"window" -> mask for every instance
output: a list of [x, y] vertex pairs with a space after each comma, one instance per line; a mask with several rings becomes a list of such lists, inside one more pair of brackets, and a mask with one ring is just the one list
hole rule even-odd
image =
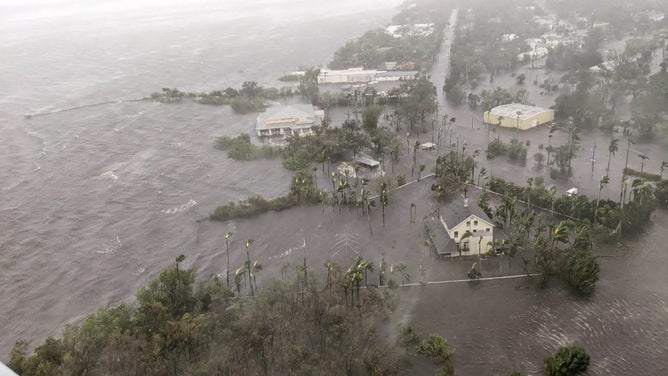
[[486, 228], [486, 232], [490, 232], [490, 228]]
[[462, 251], [464, 252], [469, 251], [469, 244], [468, 242], [464, 242], [462, 243], [457, 243], [457, 249], [458, 251]]
[[458, 231], [454, 231], [454, 237], [457, 238], [458, 236]]
[[473, 229], [473, 233], [476, 233], [477, 231], [477, 229]]
[[466, 224], [467, 227], [470, 227], [471, 223], [470, 221], [467, 221]]
[[474, 220], [474, 226], [477, 226], [478, 224], [478, 220]]

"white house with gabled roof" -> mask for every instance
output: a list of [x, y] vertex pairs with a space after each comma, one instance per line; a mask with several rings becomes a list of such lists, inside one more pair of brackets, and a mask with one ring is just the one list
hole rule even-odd
[[469, 198], [456, 199], [445, 205], [441, 212], [439, 219], [444, 228], [448, 238], [443, 241], [438, 245], [437, 250], [438, 254], [444, 256], [454, 256], [477, 255], [486, 253], [493, 249], [494, 241], [496, 237], [502, 236], [500, 230], [496, 229], [493, 223], [485, 213], [480, 209], [475, 201], [470, 202]]

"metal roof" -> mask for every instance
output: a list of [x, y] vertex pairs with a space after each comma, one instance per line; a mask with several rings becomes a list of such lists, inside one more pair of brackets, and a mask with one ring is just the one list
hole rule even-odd
[[505, 118], [517, 119], [519, 111], [519, 120], [525, 120], [530, 119], [542, 113], [549, 112], [553, 112], [554, 110], [539, 107], [535, 106], [531, 106], [518, 103], [512, 103], [498, 106], [490, 110], [490, 115], [501, 116]]
[[368, 157], [362, 156], [360, 156], [355, 159], [356, 162], [366, 165], [370, 167], [375, 167], [381, 164], [379, 163], [381, 162], [372, 159]]

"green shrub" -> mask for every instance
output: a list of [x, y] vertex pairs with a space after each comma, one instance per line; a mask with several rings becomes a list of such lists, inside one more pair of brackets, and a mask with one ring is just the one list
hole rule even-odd
[[599, 272], [600, 268], [595, 258], [589, 250], [573, 248], [570, 252], [564, 253], [562, 262], [561, 273], [561, 278], [566, 282], [573, 293], [577, 295], [586, 297], [590, 296], [594, 293], [599, 276]]
[[252, 160], [272, 158], [281, 155], [281, 149], [266, 145], [258, 146], [253, 145], [248, 134], [244, 133], [234, 138], [226, 137], [228, 136], [219, 137], [216, 141], [215, 147], [218, 149], [227, 151], [229, 158], [237, 160]]
[[512, 161], [526, 162], [527, 150], [523, 143], [519, 140], [514, 138], [508, 144], [498, 139], [490, 141], [488, 145], [487, 152], [487, 158], [492, 159], [498, 156], [502, 155], [506, 155]]
[[434, 334], [430, 334], [429, 338], [423, 341], [418, 345], [416, 347], [417, 354], [425, 356], [431, 359], [435, 362], [441, 364], [445, 363], [450, 360], [451, 357], [454, 352], [447, 343], [446, 339], [439, 335]]
[[586, 352], [584, 348], [576, 346], [567, 346], [565, 347], [560, 347], [554, 357], [547, 358], [545, 361], [545, 371], [547, 376], [575, 376], [583, 374], [587, 369], [590, 363], [590, 357]]
[[416, 346], [420, 344], [421, 338], [410, 325], [400, 325], [399, 328], [398, 340], [399, 344], [405, 347], [410, 347], [414, 348]]

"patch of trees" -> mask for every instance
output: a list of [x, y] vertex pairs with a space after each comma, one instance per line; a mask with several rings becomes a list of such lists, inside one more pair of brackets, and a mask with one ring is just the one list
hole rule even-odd
[[591, 200], [585, 196], [579, 195], [569, 196], [557, 195], [555, 190], [550, 190], [543, 186], [536, 186], [532, 184], [525, 186], [519, 186], [496, 177], [492, 177], [489, 181], [488, 188], [492, 191], [507, 196], [523, 200], [538, 208], [581, 221], [585, 221], [593, 226], [595, 234], [602, 240], [621, 235], [634, 236], [643, 232], [650, 220], [650, 215], [657, 207], [664, 194], [663, 186], [656, 186], [642, 179], [635, 179], [629, 184], [625, 184], [619, 201], [600, 199], [600, 192], [609, 183], [609, 179], [602, 179], [598, 187], [599, 194], [597, 198]]
[[[259, 291], [255, 277], [262, 267], [251, 259], [251, 239], [246, 244], [247, 262], [234, 273], [236, 290], [216, 276], [198, 283], [193, 269], [182, 269], [183, 255], [177, 258], [175, 266], [166, 269], [137, 293], [137, 306], [122, 305], [102, 309], [86, 317], [81, 323], [67, 326], [60, 339], [49, 337], [30, 355], [25, 341], [18, 342], [10, 354], [9, 368], [24, 376], [53, 375], [130, 375], [281, 374], [302, 375], [338, 372], [363, 375], [394, 374], [399, 370], [393, 356], [394, 347], [379, 334], [378, 327], [385, 322], [394, 306], [393, 290], [360, 289], [354, 282], [363, 278], [364, 272], [357, 269], [365, 260], [351, 266], [344, 275], [334, 261], [327, 264], [327, 287], [319, 289], [312, 271], [306, 265], [297, 267], [295, 276], [272, 282]], [[357, 293], [353, 301], [345, 291]], [[250, 290], [251, 300], [244, 290]]]
[[290, 190], [287, 195], [268, 200], [260, 196], [253, 196], [245, 200], [237, 202], [230, 202], [224, 205], [218, 206], [209, 216], [210, 220], [224, 221], [232, 219], [252, 217], [271, 211], [281, 211], [296, 206], [304, 204], [315, 204], [320, 203], [323, 199], [322, 191], [318, 190], [314, 183], [313, 176], [306, 172], [300, 171], [295, 174], [291, 182]]
[[426, 357], [430, 359], [441, 368], [437, 374], [444, 376], [450, 376], [454, 375], [454, 368], [452, 360], [454, 353], [454, 349], [450, 346], [445, 338], [436, 334], [430, 334], [428, 338], [422, 339], [410, 325], [400, 325], [397, 343], [406, 350], [407, 353], [412, 353]]
[[559, 348], [554, 356], [546, 359], [544, 364], [546, 376], [571, 376], [584, 375], [586, 372], [590, 363], [590, 357], [584, 348], [577, 346], [564, 346]]
[[[526, 22], [533, 19], [534, 13], [525, 7], [518, 7], [516, 2], [509, 0], [491, 2], [487, 1], [475, 1], [467, 3], [467, 7], [473, 10], [469, 12], [460, 12], [460, 19], [452, 46], [450, 66], [447, 79], [443, 88], [448, 99], [455, 104], [461, 104], [467, 97], [467, 88], [475, 89], [479, 84], [484, 74], [488, 74], [491, 83], [495, 76], [503, 71], [512, 71], [521, 64], [518, 55], [527, 49], [524, 41], [528, 38], [539, 34], [539, 26], [534, 22]], [[517, 38], [511, 41], [502, 41], [503, 34], [517, 34]]]
[[559, 45], [550, 49], [546, 60], [545, 67], [548, 69], [559, 71], [568, 71], [582, 69], [588, 69], [593, 66], [600, 65], [603, 61], [601, 53], [596, 49], [599, 48], [590, 46], [591, 43], [585, 43], [583, 47], [572, 45]]
[[437, 109], [437, 93], [436, 88], [427, 75], [422, 73], [403, 82], [399, 88], [393, 92], [399, 99], [399, 111], [408, 124], [411, 131], [423, 126], [425, 121], [428, 116], [435, 113]]
[[251, 160], [272, 158], [281, 155], [280, 149], [267, 145], [257, 146], [252, 144], [249, 135], [244, 133], [236, 137], [229, 137], [225, 136], [219, 137], [216, 141], [215, 148], [229, 152], [228, 153], [228, 157], [236, 160]]
[[[633, 130], [640, 139], [652, 139], [661, 128], [668, 129], [668, 123], [665, 119], [668, 114], [668, 77], [667, 66], [664, 62], [660, 71], [647, 78], [652, 57], [651, 50], [642, 49], [640, 53], [631, 57], [624, 55], [611, 57], [611, 61], [615, 68], [610, 72], [605, 72], [598, 76], [587, 69], [580, 69], [569, 72], [562, 77], [561, 83], [576, 88], [573, 92], [558, 96], [555, 101], [555, 116], [559, 119], [570, 119], [579, 126], [587, 128], [599, 128], [612, 132], [619, 128], [629, 136]], [[632, 117], [630, 121], [620, 121], [615, 113], [617, 104], [628, 97], [631, 98]]]
[[400, 65], [412, 64], [406, 70], [417, 70], [426, 71], [431, 67], [434, 57], [438, 52], [443, 35], [442, 27], [434, 26], [434, 32], [428, 35], [407, 35], [397, 38], [389, 34], [383, 29], [377, 29], [368, 31], [358, 38], [348, 42], [336, 51], [332, 61], [327, 65], [332, 69], [344, 69], [354, 67], [363, 67], [367, 69], [375, 69], [383, 66], [384, 62], [396, 62]]
[[498, 139], [493, 140], [488, 143], [488, 147], [486, 153], [488, 159], [492, 159], [498, 156], [504, 155], [508, 157], [511, 161], [516, 161], [524, 163], [526, 162], [527, 154], [527, 150], [523, 143], [519, 140], [514, 138], [508, 143], [506, 143]]
[[150, 95], [150, 99], [157, 102], [166, 103], [172, 103], [180, 101], [185, 97], [201, 104], [216, 105], [230, 105], [235, 112], [242, 114], [253, 112], [260, 112], [266, 108], [265, 101], [278, 99], [282, 97], [289, 97], [300, 94], [290, 87], [276, 88], [265, 88], [259, 85], [254, 81], [248, 81], [243, 83], [241, 88], [237, 89], [230, 87], [223, 90], [215, 90], [207, 93], [201, 92], [183, 92], [178, 89], [163, 88], [161, 92], [155, 92]]
[[570, 0], [545, 2], [546, 6], [557, 14], [559, 18], [566, 19], [576, 15], [584, 15], [589, 17], [588, 23], [579, 26], [587, 27], [591, 26], [593, 22], [608, 22], [616, 30], [633, 30], [638, 24], [634, 19], [634, 15], [646, 9], [652, 9], [658, 4], [650, 0], [642, 0], [630, 2], [623, 0], [592, 0], [588, 1]]

